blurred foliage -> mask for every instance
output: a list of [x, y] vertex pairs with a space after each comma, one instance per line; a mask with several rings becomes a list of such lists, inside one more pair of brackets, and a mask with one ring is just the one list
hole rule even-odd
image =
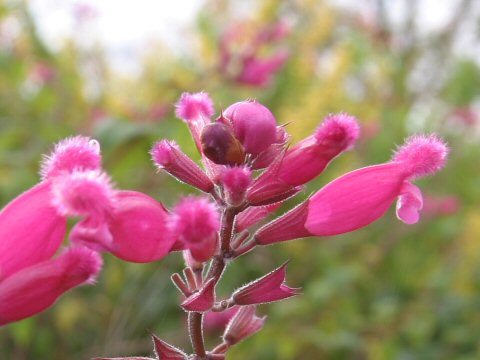
[[[245, 98], [255, 98], [267, 105], [297, 140], [309, 134], [329, 112], [346, 111], [361, 119], [364, 135], [355, 150], [341, 157], [299, 197], [304, 197], [338, 175], [361, 166], [388, 160], [392, 149], [409, 133], [436, 131], [448, 140], [452, 151], [447, 169], [420, 184], [429, 199], [452, 197], [459, 205], [450, 210], [432, 206], [417, 226], [405, 226], [396, 220], [393, 211], [364, 230], [330, 239], [301, 240], [262, 249], [241, 259], [229, 269], [221, 289], [225, 293], [240, 285], [271, 270], [286, 259], [290, 259], [288, 283], [304, 288], [300, 297], [260, 309], [269, 316], [264, 330], [232, 350], [229, 359], [480, 359], [480, 209], [479, 169], [474, 165], [480, 156], [480, 67], [478, 61], [454, 51], [462, 33], [462, 25], [474, 16], [473, 1], [460, 1], [443, 27], [427, 34], [415, 22], [417, 2], [404, 0], [408, 10], [403, 24], [391, 24], [383, 1], [378, 1], [366, 13], [337, 9], [325, 1], [313, 0], [238, 2], [223, 0], [210, 0], [204, 5], [191, 29], [188, 48], [174, 52], [160, 44], [152, 47], [138, 76], [123, 77], [110, 70], [102, 48], [81, 46], [72, 40], [54, 52], [39, 36], [36, 26], [23, 1], [0, 1], [0, 203], [4, 204], [37, 181], [38, 161], [56, 140], [79, 133], [96, 137], [103, 146], [104, 166], [120, 188], [143, 190], [171, 207], [181, 194], [193, 191], [162, 174], [156, 174], [147, 154], [153, 141], [160, 138], [175, 139], [188, 154], [198, 158], [186, 127], [173, 115], [173, 104], [182, 92], [208, 91], [220, 109]], [[158, 264], [126, 264], [108, 255], [97, 286], [79, 288], [62, 297], [53, 308], [33, 318], [0, 329], [0, 359], [82, 359], [102, 355], [149, 354], [152, 348], [146, 332], [150, 331], [188, 350], [183, 313], [177, 306], [178, 296], [168, 277], [181, 266], [181, 257], [174, 255]], [[243, 15], [252, 33], [283, 18], [292, 28], [282, 42], [291, 56], [267, 88], [241, 85], [218, 70], [219, 44], [222, 34]], [[207, 342], [215, 344], [214, 333]]]

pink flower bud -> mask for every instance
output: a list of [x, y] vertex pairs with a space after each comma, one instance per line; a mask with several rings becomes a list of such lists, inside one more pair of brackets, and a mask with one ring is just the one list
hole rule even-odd
[[177, 348], [167, 343], [156, 336], [152, 334], [152, 339], [154, 344], [154, 348], [157, 358], [163, 360], [187, 360], [187, 356], [184, 352]]
[[20, 195], [9, 203], [0, 213], [0, 262], [1, 266], [0, 281], [15, 272], [27, 267], [49, 259], [55, 254], [64, 239], [66, 231], [66, 218], [58, 213], [55, 207], [51, 205], [51, 183], [47, 181], [39, 184]]
[[300, 289], [288, 287], [285, 283], [286, 275], [286, 269], [286, 263], [268, 274], [238, 289], [233, 293], [232, 298], [233, 302], [238, 305], [250, 305], [266, 303], [282, 300], [299, 294]]
[[262, 206], [250, 207], [238, 214], [235, 221], [235, 231], [240, 232], [254, 225], [264, 219], [270, 214], [276, 210], [280, 207], [282, 203], [278, 202], [270, 205]]
[[363, 168], [346, 174], [328, 184], [315, 194], [309, 201], [308, 214], [305, 224], [305, 228], [315, 235], [326, 236], [339, 234], [355, 230], [365, 226], [381, 217], [388, 209], [394, 200], [398, 197], [397, 214], [399, 219], [409, 224], [415, 223], [419, 217], [418, 212], [422, 206], [421, 191], [407, 180], [432, 174], [444, 166], [448, 151], [447, 146], [435, 136], [416, 136], [410, 137], [394, 156], [392, 162]]
[[78, 247], [69, 249], [57, 258], [37, 263], [0, 280], [0, 326], [32, 316], [44, 310], [52, 305], [58, 297], [73, 287], [88, 283], [93, 283], [96, 275], [100, 271], [102, 264], [101, 259], [97, 253], [82, 247]]
[[176, 105], [176, 110], [175, 112], [177, 117], [184, 120], [187, 124], [194, 139], [198, 150], [201, 152], [201, 146], [200, 137], [204, 126], [210, 123], [210, 118], [214, 112], [213, 103], [207, 93], [201, 92], [196, 94], [183, 93]]
[[308, 214], [309, 199], [307, 200], [280, 217], [265, 225], [256, 232], [255, 237], [256, 242], [261, 245], [268, 245], [279, 242], [296, 239], [304, 237], [308, 237], [313, 235], [310, 231], [306, 229], [305, 224]]
[[256, 101], [242, 101], [234, 104], [230, 106], [223, 112], [223, 116], [232, 124], [235, 136], [242, 144], [246, 152], [253, 155], [255, 157], [268, 148], [276, 139], [276, 122], [275, 118], [269, 109]]
[[101, 166], [101, 162], [100, 147], [98, 142], [87, 137], [79, 136], [65, 139], [55, 145], [53, 152], [49, 155], [44, 157], [43, 161], [42, 161], [40, 173], [43, 180], [51, 178], [60, 174], [63, 172], [71, 172], [75, 169], [82, 170], [98, 170]]
[[226, 167], [223, 172], [221, 181], [224, 187], [226, 195], [227, 202], [231, 205], [238, 205], [244, 201], [245, 195], [247, 189], [251, 182], [251, 171], [246, 167]]
[[231, 346], [238, 343], [248, 337], [259, 331], [263, 326], [266, 318], [265, 316], [261, 318], [256, 316], [255, 313], [256, 308], [252, 305], [248, 306], [242, 306], [235, 315], [230, 321], [227, 327], [223, 336], [224, 341]]
[[211, 192], [214, 186], [212, 182], [209, 178], [196, 163], [180, 150], [177, 144], [173, 141], [162, 140], [162, 141], [156, 143], [152, 149], [151, 153], [154, 163], [161, 169], [163, 169], [179, 180], [195, 187], [207, 193]]
[[238, 306], [234, 306], [220, 312], [216, 312], [212, 311], [206, 313], [204, 319], [204, 327], [207, 332], [211, 332], [222, 331], [231, 319], [236, 313], [240, 307]]
[[185, 311], [203, 312], [207, 311], [211, 309], [215, 302], [215, 279], [211, 278], [196, 292], [195, 292], [182, 302], [181, 306]]
[[336, 114], [328, 116], [316, 131], [314, 136], [308, 137], [286, 152], [277, 173], [279, 179], [290, 185], [296, 186], [304, 184], [313, 179], [321, 173], [332, 159], [342, 152], [352, 147], [359, 135], [359, 127], [356, 119], [346, 114]]
[[223, 165], [238, 165], [243, 163], [245, 159], [245, 153], [243, 148], [239, 141], [236, 139], [229, 126], [218, 121], [216, 122], [205, 126], [201, 134], [201, 141], [202, 153], [209, 159], [216, 164]]
[[175, 238], [184, 243], [190, 250], [193, 257], [198, 261], [206, 261], [213, 256], [217, 248], [218, 243], [217, 234], [220, 227], [219, 215], [216, 206], [204, 198], [196, 198], [191, 196], [183, 199], [174, 209], [170, 221], [170, 227]]

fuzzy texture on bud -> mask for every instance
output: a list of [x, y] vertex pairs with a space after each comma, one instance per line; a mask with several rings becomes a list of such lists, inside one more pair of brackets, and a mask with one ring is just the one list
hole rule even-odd
[[274, 270], [268, 274], [237, 289], [232, 295], [233, 302], [238, 305], [250, 305], [266, 303], [282, 300], [299, 294], [300, 289], [288, 287], [285, 283], [286, 275], [286, 271], [287, 263]]
[[225, 330], [223, 337], [224, 341], [231, 346], [236, 344], [248, 337], [252, 335], [261, 330], [264, 325], [267, 316], [261, 318], [255, 315], [256, 308], [253, 304], [249, 306], [242, 306], [228, 324]]
[[195, 162], [182, 152], [177, 144], [173, 141], [162, 140], [154, 145], [151, 151], [152, 159], [159, 169], [162, 169], [166, 171], [177, 179], [208, 193], [213, 189], [214, 185], [210, 179]]
[[175, 106], [175, 113], [177, 117], [186, 121], [193, 121], [201, 117], [211, 117], [214, 113], [214, 108], [213, 103], [208, 94], [204, 92], [197, 93], [183, 93]]
[[277, 171], [277, 176], [276, 178], [290, 185], [295, 186], [301, 185], [310, 181], [319, 175], [329, 163], [334, 158], [342, 152], [352, 147], [359, 135], [359, 128], [357, 120], [352, 116], [345, 114], [336, 114], [327, 116], [314, 135], [305, 139], [286, 152]]
[[196, 145], [199, 152], [202, 153], [202, 149], [200, 137], [204, 127], [210, 122], [210, 118], [214, 112], [213, 103], [207, 93], [201, 92], [196, 94], [183, 93], [176, 105], [176, 116], [185, 121], [189, 128]]
[[280, 207], [282, 202], [276, 203], [264, 206], [250, 207], [238, 214], [235, 221], [235, 231], [240, 232], [256, 224], [266, 218], [270, 214], [272, 213]]
[[398, 198], [397, 209], [397, 217], [405, 223], [410, 224], [416, 223], [419, 218], [419, 212], [423, 203], [420, 190], [408, 181], [413, 178], [430, 175], [444, 166], [448, 151], [447, 146], [434, 135], [428, 136], [416, 136], [410, 137], [394, 156], [392, 162], [363, 168], [346, 174], [328, 184], [315, 194], [309, 201], [308, 215], [304, 227], [313, 234], [323, 236], [334, 235], [352, 231], [365, 226], [381, 217], [388, 209], [394, 200]]
[[43, 180], [49, 179], [65, 172], [71, 172], [75, 169], [82, 170], [96, 170], [100, 169], [101, 165], [100, 144], [97, 141], [83, 136], [78, 136], [65, 139], [56, 144], [52, 153], [44, 158], [41, 165], [40, 173]]
[[219, 215], [216, 206], [205, 198], [200, 198], [189, 196], [180, 201], [173, 211], [170, 221], [170, 228], [175, 238], [179, 241], [183, 242], [197, 261], [206, 261], [213, 255], [216, 249], [218, 240], [217, 235], [220, 225]]
[[258, 156], [262, 152], [268, 148], [276, 139], [276, 121], [274, 116], [268, 108], [256, 101], [245, 101], [238, 102], [230, 106], [223, 112], [223, 116], [231, 123], [236, 137], [242, 144], [246, 152], [254, 156]]
[[224, 169], [222, 174], [221, 181], [224, 187], [226, 194], [227, 202], [232, 205], [238, 205], [244, 200], [245, 194], [247, 189], [251, 183], [251, 170], [246, 167], [228, 167]]
[[67, 250], [56, 259], [44, 261], [23, 269], [0, 281], [0, 326], [32, 316], [51, 306], [59, 296], [73, 287], [87, 283], [93, 283], [96, 275], [100, 270], [102, 265], [101, 257], [97, 253], [82, 247], [75, 247]]

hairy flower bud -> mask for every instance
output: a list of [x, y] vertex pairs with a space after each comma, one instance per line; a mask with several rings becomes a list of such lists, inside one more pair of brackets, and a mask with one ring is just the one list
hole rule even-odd
[[235, 315], [230, 321], [226, 328], [225, 332], [223, 336], [224, 341], [231, 346], [238, 343], [248, 337], [261, 330], [266, 320], [266, 316], [261, 318], [255, 315], [256, 308], [253, 304], [249, 306], [242, 306]]
[[251, 182], [251, 172], [248, 168], [244, 167], [226, 167], [223, 172], [221, 180], [226, 194], [226, 198], [227, 202], [231, 205], [239, 205], [244, 199], [246, 191]]

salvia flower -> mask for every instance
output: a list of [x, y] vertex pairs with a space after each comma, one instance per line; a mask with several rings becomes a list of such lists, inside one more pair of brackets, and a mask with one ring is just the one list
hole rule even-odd
[[[96, 274], [100, 271], [102, 263], [101, 259], [97, 253], [83, 247], [74, 247], [68, 249], [56, 258], [38, 262], [23, 263], [24, 267], [15, 272], [0, 278], [0, 326], [32, 316], [50, 307], [57, 299], [61, 295], [73, 287], [94, 282]], [[31, 246], [22, 251], [32, 251], [35, 249]], [[41, 249], [42, 244], [37, 244], [37, 248]]]
[[308, 216], [304, 226], [315, 235], [334, 235], [351, 231], [365, 226], [381, 217], [388, 209], [394, 200], [398, 198], [397, 207], [397, 218], [408, 224], [417, 223], [422, 205], [421, 191], [409, 181], [416, 178], [431, 175], [443, 167], [446, 161], [448, 150], [445, 144], [434, 135], [428, 136], [414, 136], [409, 138], [403, 146], [399, 148], [393, 157], [392, 161], [384, 164], [363, 168], [349, 173], [331, 182], [314, 195], [309, 202]]
[[268, 274], [237, 289], [232, 295], [232, 302], [238, 305], [250, 305], [266, 303], [282, 300], [299, 294], [300, 289], [288, 287], [285, 283], [286, 275], [286, 271], [287, 263], [274, 270]]
[[255, 316], [256, 308], [253, 304], [248, 306], [242, 306], [237, 312], [233, 318], [231, 319], [226, 328], [223, 336], [224, 342], [230, 345], [230, 346], [238, 343], [248, 337], [261, 330], [265, 322], [267, 316], [261, 317]]
[[208, 193], [212, 191], [214, 185], [210, 179], [198, 165], [184, 153], [180, 149], [178, 145], [173, 141], [163, 140], [156, 143], [151, 150], [152, 159], [159, 169], [163, 169], [176, 178], [205, 192]]
[[211, 258], [214, 254], [217, 248], [218, 240], [218, 231], [220, 227], [219, 215], [215, 205], [205, 198], [189, 196], [181, 200], [173, 210], [170, 221], [170, 228], [175, 238], [189, 249], [194, 259], [202, 262]]

